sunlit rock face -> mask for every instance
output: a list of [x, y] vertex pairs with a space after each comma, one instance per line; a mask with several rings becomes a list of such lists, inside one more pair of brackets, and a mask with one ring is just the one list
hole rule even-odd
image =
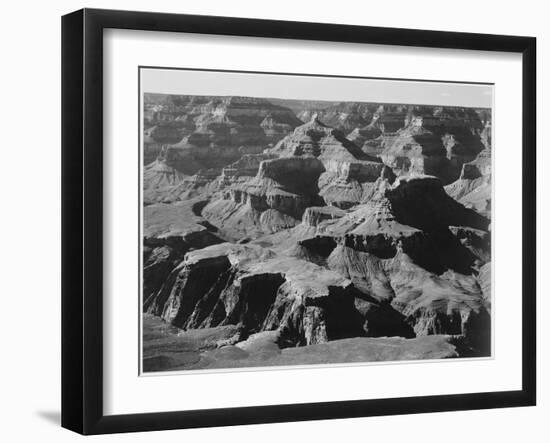
[[295, 129], [293, 133], [282, 140], [270, 151], [284, 157], [316, 157], [322, 164], [324, 169], [318, 180], [319, 194], [328, 204], [345, 208], [350, 207], [369, 197], [372, 192], [372, 184], [380, 175], [383, 165], [378, 158], [365, 153], [339, 131], [323, 123], [317, 114], [314, 114], [309, 122]]
[[[152, 201], [175, 200], [180, 195], [184, 198], [188, 196], [186, 189], [189, 186], [197, 188], [197, 180], [185, 180], [179, 176], [171, 185], [184, 183], [176, 194], [166, 195], [173, 191], [166, 186], [165, 172], [159, 171], [170, 169], [174, 171], [174, 175], [194, 176], [204, 171], [214, 170], [218, 171], [214, 178], [220, 175], [221, 171], [245, 156], [258, 154], [278, 141], [302, 123], [290, 109], [273, 104], [264, 99], [240, 97], [159, 96], [146, 94], [145, 130], [143, 135], [144, 147], [143, 160], [148, 173], [145, 190], [146, 198]], [[150, 167], [155, 162], [163, 166]], [[155, 178], [155, 172], [164, 177]], [[148, 99], [152, 102], [147, 104]]]
[[[145, 343], [147, 367], [155, 370], [251, 366], [395, 359], [447, 358], [490, 355], [491, 345], [491, 116], [491, 110], [373, 103], [339, 103], [234, 97], [152, 96], [145, 106], [143, 188], [143, 310], [155, 341]], [[167, 327], [160, 336], [158, 320]]]
[[445, 187], [446, 192], [452, 197], [466, 206], [473, 209], [491, 219], [491, 202], [492, 198], [491, 175], [492, 170], [491, 141], [491, 125], [488, 121], [480, 133], [480, 138], [483, 148], [474, 159], [462, 165], [461, 173], [458, 179]]
[[405, 126], [397, 131], [393, 137], [385, 144], [385, 148], [380, 155], [384, 162], [392, 168], [396, 174], [401, 175], [409, 173], [436, 175], [446, 184], [455, 180], [460, 176], [463, 165], [475, 159], [484, 147], [481, 137], [482, 125], [474, 113], [470, 120], [456, 116], [457, 113], [449, 114], [442, 111], [423, 116], [422, 111], [416, 111], [405, 118]]
[[374, 104], [355, 102], [343, 102], [339, 103], [332, 103], [321, 107], [307, 108], [298, 112], [298, 117], [304, 122], [310, 121], [315, 114], [319, 119], [329, 126], [334, 128], [344, 133], [348, 133], [357, 127], [363, 126], [369, 123], [372, 119], [374, 113], [378, 106]]
[[[478, 276], [488, 259], [489, 242], [484, 238], [489, 221], [451, 199], [444, 191], [439, 180], [431, 177], [421, 177], [413, 179], [397, 180], [392, 184], [380, 180], [378, 196], [352, 210], [309, 208], [304, 212], [303, 221], [285, 234], [286, 230], [253, 241], [248, 245], [224, 243], [187, 254], [149, 304], [147, 310], [180, 327], [212, 327], [247, 318], [247, 300], [261, 289], [263, 307], [256, 307], [260, 312], [246, 329], [250, 333], [279, 329], [284, 333], [285, 343], [308, 345], [353, 336], [401, 335], [407, 337], [436, 334], [460, 335], [480, 347], [486, 347], [489, 339], [486, 328], [490, 318], [487, 290], [482, 287]], [[347, 324], [339, 324], [345, 317]]]
[[187, 174], [193, 174], [199, 169], [203, 169], [225, 166], [239, 159], [242, 155], [259, 153], [270, 144], [277, 141], [301, 123], [293, 113], [288, 109], [273, 105], [266, 100], [240, 97], [228, 97], [224, 98], [214, 98], [204, 104], [197, 106], [189, 105], [190, 109], [187, 118], [192, 118], [194, 126], [193, 131], [187, 134], [183, 131], [181, 140], [166, 146], [166, 159], [170, 165]]

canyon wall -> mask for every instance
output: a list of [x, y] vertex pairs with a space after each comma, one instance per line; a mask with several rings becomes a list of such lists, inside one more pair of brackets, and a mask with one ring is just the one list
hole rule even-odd
[[[430, 336], [446, 337], [451, 356], [483, 356], [491, 353], [490, 223], [491, 155], [491, 114], [486, 110], [369, 103], [334, 103], [260, 99], [241, 97], [152, 96], [145, 106], [144, 188], [143, 311], [190, 335], [194, 331], [209, 331], [218, 338], [200, 353], [200, 361], [215, 363], [212, 347], [250, 356], [251, 349], [273, 352], [296, 347], [306, 349], [326, 343], [346, 343], [348, 339], [380, 340], [384, 337], [401, 337], [404, 346], [419, 349], [417, 339]], [[441, 349], [443, 342], [429, 342]]]

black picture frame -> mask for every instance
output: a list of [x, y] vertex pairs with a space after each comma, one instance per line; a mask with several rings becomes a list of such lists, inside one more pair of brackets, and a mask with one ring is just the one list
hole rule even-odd
[[[83, 9], [64, 16], [62, 20], [62, 426], [83, 434], [95, 434], [294, 421], [525, 406], [536, 404], [536, 270], [536, 38], [525, 37], [356, 26], [157, 13]], [[280, 405], [106, 416], [103, 412], [103, 340], [102, 336], [103, 236], [103, 147], [103, 30], [108, 28], [291, 39], [510, 52], [522, 54], [523, 75], [522, 120], [522, 185], [523, 205], [522, 264], [522, 389], [514, 391], [477, 393]]]

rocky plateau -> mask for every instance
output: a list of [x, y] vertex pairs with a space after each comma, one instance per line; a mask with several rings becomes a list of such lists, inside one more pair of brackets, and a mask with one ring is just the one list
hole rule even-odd
[[473, 357], [491, 356], [491, 111], [482, 109], [367, 103], [145, 94], [143, 136], [143, 310], [144, 316], [143, 369], [150, 371]]

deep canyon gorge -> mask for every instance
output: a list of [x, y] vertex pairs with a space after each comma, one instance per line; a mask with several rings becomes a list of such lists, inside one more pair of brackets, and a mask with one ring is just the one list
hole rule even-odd
[[243, 97], [172, 95], [145, 92], [143, 101], [142, 164], [142, 240], [143, 368], [145, 372], [173, 370], [256, 367], [491, 356], [491, 109], [482, 108], [355, 102], [336, 102]]

